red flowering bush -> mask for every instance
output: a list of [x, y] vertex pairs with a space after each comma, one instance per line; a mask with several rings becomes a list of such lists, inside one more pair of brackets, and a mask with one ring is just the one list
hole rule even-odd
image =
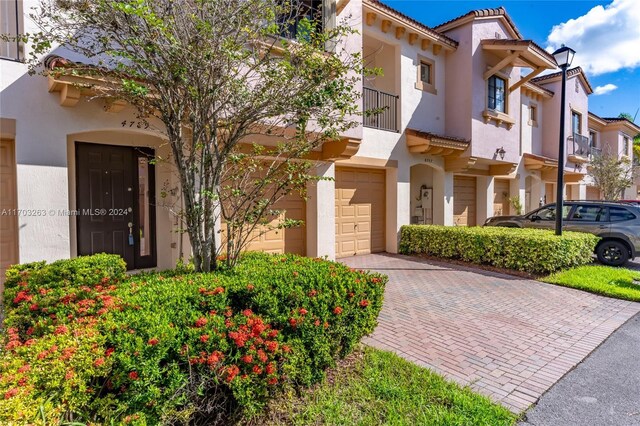
[[200, 417], [225, 422], [225, 415], [240, 411], [251, 416], [284, 384], [297, 385], [312, 383], [322, 377], [325, 369], [351, 350], [362, 337], [373, 330], [382, 301], [385, 277], [349, 269], [341, 264], [315, 259], [255, 253], [246, 255], [234, 270], [207, 274], [184, 273], [180, 271], [126, 277], [123, 263], [117, 256], [101, 255], [46, 264], [42, 263], [18, 266], [9, 270], [5, 297], [6, 315], [0, 366], [0, 423], [57, 423], [83, 418], [93, 423], [121, 423], [152, 424], [196, 421]]

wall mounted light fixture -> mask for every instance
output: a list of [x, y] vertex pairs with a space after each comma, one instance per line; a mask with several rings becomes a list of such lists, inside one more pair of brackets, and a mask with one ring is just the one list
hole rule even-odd
[[496, 150], [496, 155], [500, 157], [501, 160], [505, 160], [504, 159], [506, 152], [504, 148], [505, 147], [501, 147], [497, 149]]

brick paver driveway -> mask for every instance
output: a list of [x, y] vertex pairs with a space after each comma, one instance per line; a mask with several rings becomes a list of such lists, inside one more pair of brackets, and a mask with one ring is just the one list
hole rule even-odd
[[409, 360], [443, 374], [449, 378], [487, 395], [516, 412], [520, 412], [533, 403], [552, 385], [593, 350], [616, 329], [640, 310], [640, 304], [602, 297], [579, 291], [500, 274], [397, 255], [377, 254], [340, 259], [346, 264], [356, 268], [377, 270], [388, 275], [390, 280], [385, 293], [385, 300], [377, 329], [364, 342], [379, 348], [392, 351]]

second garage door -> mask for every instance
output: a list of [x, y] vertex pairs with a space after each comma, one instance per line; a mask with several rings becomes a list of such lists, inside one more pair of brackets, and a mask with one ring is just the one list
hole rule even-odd
[[454, 224], [460, 226], [476, 226], [476, 178], [468, 176], [454, 176]]
[[595, 187], [587, 186], [586, 191], [586, 199], [589, 200], [600, 200], [600, 191], [599, 189]]
[[335, 197], [336, 227], [336, 257], [343, 257], [385, 251], [385, 171], [374, 169], [336, 168]]
[[[306, 219], [306, 203], [298, 194], [292, 193], [283, 198], [273, 205], [272, 209], [282, 211], [280, 217], [275, 217], [271, 220], [269, 228], [258, 226], [254, 232], [251, 240], [244, 248], [245, 251], [261, 251], [269, 253], [292, 253], [302, 255], [306, 255], [306, 229], [304, 225], [297, 227], [279, 229], [275, 228], [281, 223], [284, 218], [305, 221]], [[222, 228], [222, 238], [223, 244], [226, 244], [226, 229], [223, 221]]]

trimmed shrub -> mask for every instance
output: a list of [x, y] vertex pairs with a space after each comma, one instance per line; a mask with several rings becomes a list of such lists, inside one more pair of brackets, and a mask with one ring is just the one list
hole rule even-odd
[[479, 264], [484, 264], [536, 274], [546, 274], [560, 270], [591, 263], [595, 246], [599, 238], [591, 234], [574, 232], [564, 232], [560, 238], [551, 231], [531, 229], [492, 227], [454, 227], [423, 225], [408, 225], [401, 228], [400, 252], [406, 254], [422, 253], [438, 257], [456, 259]]
[[44, 264], [40, 263], [15, 267], [9, 272], [14, 278], [5, 293], [6, 315], [3, 352], [0, 356], [0, 424], [23, 423], [45, 424], [63, 422], [152, 424], [165, 423], [179, 424], [196, 423], [206, 418], [207, 424], [227, 423], [233, 414], [254, 415], [270, 397], [284, 386], [308, 385], [322, 378], [326, 368], [351, 351], [363, 336], [373, 331], [381, 307], [386, 276], [352, 270], [338, 263], [289, 255], [245, 254], [234, 270], [204, 274], [175, 271], [126, 277], [117, 257], [102, 255]]

